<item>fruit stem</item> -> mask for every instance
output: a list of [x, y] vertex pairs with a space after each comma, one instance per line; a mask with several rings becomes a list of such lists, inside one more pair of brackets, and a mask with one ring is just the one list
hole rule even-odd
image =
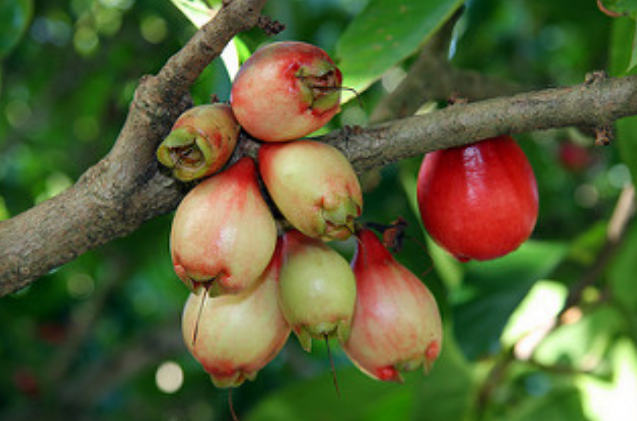
[[202, 313], [204, 307], [205, 301], [208, 295], [208, 291], [212, 282], [203, 285], [204, 290], [202, 296], [202, 301], [201, 299], [193, 334], [192, 343], [192, 347], [194, 348], [198, 336], [198, 332]]
[[229, 388], [228, 391], [228, 399], [229, 409], [233, 420], [235, 421], [239, 421], [239, 420], [234, 409], [232, 395], [232, 388]]
[[339, 398], [341, 397], [335, 369], [333, 358], [331, 354], [331, 349], [329, 343], [329, 338], [327, 334], [323, 334], [327, 350], [328, 358], [330, 362], [331, 369], [335, 390], [338, 397]]

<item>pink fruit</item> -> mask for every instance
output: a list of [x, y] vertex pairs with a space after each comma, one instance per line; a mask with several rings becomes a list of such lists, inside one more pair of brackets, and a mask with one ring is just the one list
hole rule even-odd
[[188, 193], [177, 209], [172, 225], [171, 240], [171, 252], [175, 271], [180, 278], [191, 290], [200, 283], [211, 284], [216, 291], [237, 292], [251, 286], [267, 266], [274, 251], [277, 235], [275, 222], [267, 205], [261, 195], [257, 182], [256, 166], [251, 158], [245, 157], [226, 170], [205, 180]]
[[278, 306], [276, 281], [280, 263], [280, 253], [277, 252], [266, 270], [254, 285], [238, 294], [229, 294], [212, 297], [204, 297], [208, 290], [201, 287], [189, 296], [184, 309], [182, 319], [182, 330], [184, 342], [192, 354], [202, 365], [216, 386], [221, 388], [236, 387], [242, 384], [246, 379], [253, 380], [259, 371], [278, 354], [288, 338], [290, 330]]
[[363, 199], [358, 179], [350, 163], [340, 151], [326, 143], [302, 140], [288, 143], [262, 145], [259, 151], [258, 158], [260, 173], [270, 195], [280, 211], [291, 224], [305, 235], [326, 240], [342, 240], [348, 238], [353, 231], [354, 219], [361, 215]]
[[312, 338], [321, 339], [337, 337], [342, 344], [349, 335], [349, 329], [356, 298], [356, 282], [352, 271], [348, 263], [342, 256], [318, 239], [308, 237], [295, 230], [286, 233], [283, 238], [283, 260], [279, 280], [279, 292], [280, 306], [286, 319], [305, 350], [310, 351]]
[[423, 224], [429, 234], [437, 243], [460, 261], [493, 259], [505, 255], [518, 248], [532, 234], [538, 215], [538, 196], [536, 180], [531, 166], [522, 150], [510, 136], [501, 136], [466, 146], [431, 152], [425, 156], [418, 176], [417, 197]]
[[427, 287], [411, 272], [395, 260], [373, 233], [367, 229], [357, 233], [359, 240], [357, 251], [352, 263], [357, 285], [357, 295], [356, 308], [351, 327], [349, 340], [345, 343], [344, 350], [350, 358], [363, 372], [376, 379], [386, 381], [402, 381], [400, 371], [413, 371], [423, 366], [425, 373], [431, 369], [441, 350], [442, 338], [442, 326], [437, 303]]
[[242, 66], [233, 84], [231, 94], [231, 104], [237, 119], [246, 131], [254, 137], [263, 141], [276, 142], [296, 139], [307, 135], [322, 127], [339, 111], [340, 91], [342, 75], [331, 59], [323, 50], [315, 46], [300, 42], [279, 42], [267, 45], [256, 51]]
[[198, 106], [190, 109], [183, 113], [176, 121], [171, 132], [158, 148], [157, 157], [160, 162], [172, 171], [173, 176], [182, 181], [189, 181], [208, 176], [218, 171], [226, 164], [235, 148], [240, 128], [229, 105], [218, 103]]

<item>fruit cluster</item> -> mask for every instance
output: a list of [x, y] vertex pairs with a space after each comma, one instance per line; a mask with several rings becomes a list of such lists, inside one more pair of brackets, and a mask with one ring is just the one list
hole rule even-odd
[[[185, 344], [218, 387], [235, 387], [250, 379], [280, 351], [292, 331], [304, 349], [310, 352], [313, 339], [326, 340], [335, 337], [354, 364], [370, 377], [385, 381], [401, 381], [401, 371], [412, 371], [422, 367], [426, 373], [439, 356], [442, 343], [442, 325], [438, 305], [426, 285], [395, 259], [373, 232], [355, 222], [362, 212], [363, 200], [358, 178], [349, 161], [337, 148], [321, 142], [300, 139], [325, 125], [339, 110], [342, 74], [327, 54], [316, 46], [297, 42], [277, 42], [260, 49], [245, 62], [234, 81], [229, 104], [210, 104], [192, 108], [181, 116], [157, 152], [158, 159], [181, 181], [202, 180], [184, 197], [175, 214], [171, 234], [171, 254], [175, 272], [191, 291], [183, 312], [182, 328]], [[515, 250], [532, 233], [539, 208], [534, 174], [522, 150], [509, 136], [503, 136], [466, 146], [426, 154], [418, 178], [417, 197], [424, 226], [435, 241], [460, 261], [494, 259]], [[243, 157], [223, 171], [233, 153], [241, 128], [259, 143], [257, 158]], [[326, 243], [348, 239], [353, 235], [357, 238], [356, 252], [351, 264]]]
[[[325, 51], [305, 43], [281, 41], [257, 50], [241, 68], [232, 87], [230, 104], [212, 104], [195, 107], [182, 114], [157, 152], [158, 159], [181, 181], [199, 180], [184, 198], [174, 215], [170, 245], [175, 272], [191, 291], [183, 312], [182, 329], [185, 344], [218, 387], [235, 387], [250, 379], [276, 355], [293, 331], [304, 349], [310, 352], [313, 339], [326, 340], [336, 338], [355, 365], [371, 377], [381, 380], [401, 381], [400, 371], [431, 368], [441, 349], [442, 325], [436, 301], [426, 286], [391, 255], [374, 233], [354, 223], [362, 213], [363, 200], [358, 178], [349, 161], [338, 149], [319, 141], [298, 140], [326, 124], [339, 109], [341, 74]], [[257, 159], [243, 157], [223, 171], [235, 147], [241, 127], [260, 143]], [[351, 265], [326, 242], [344, 240], [356, 235], [357, 249]], [[278, 226], [271, 210], [280, 213]]]

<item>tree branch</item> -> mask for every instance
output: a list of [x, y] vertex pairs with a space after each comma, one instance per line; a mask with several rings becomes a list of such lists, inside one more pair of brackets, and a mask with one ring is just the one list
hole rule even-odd
[[156, 76], [145, 76], [140, 81], [126, 121], [113, 148], [107, 156], [84, 174], [75, 185], [59, 195], [23, 213], [0, 224], [0, 296], [22, 288], [49, 271], [113, 239], [127, 235], [148, 219], [167, 212], [174, 208], [182, 196], [181, 185], [158, 172], [155, 153], [158, 144], [166, 136], [177, 117], [192, 104], [188, 90], [204, 69], [223, 49], [233, 36], [256, 25], [261, 11], [267, 0], [235, 0], [220, 9], [213, 19], [196, 33], [186, 46], [171, 58]]
[[[264, 0], [235, 0], [198, 33], [184, 49], [171, 59], [157, 76], [142, 79], [123, 130], [109, 155], [85, 173], [75, 185], [58, 196], [0, 224], [0, 295], [8, 294], [29, 284], [50, 270], [72, 260], [81, 254], [134, 231], [145, 221], [175, 209], [184, 192], [180, 185], [158, 171], [155, 155], [157, 144], [167, 133], [178, 114], [188, 106], [187, 88], [210, 60], [219, 54], [232, 35], [255, 24]], [[611, 125], [616, 119], [637, 114], [637, 76], [597, 80], [570, 87], [550, 89], [458, 105], [424, 115], [407, 118], [365, 128], [345, 128], [316, 139], [328, 142], [341, 149], [359, 172], [379, 167], [433, 150], [466, 144], [505, 133], [511, 134], [569, 126], [592, 127]], [[258, 142], [243, 142], [237, 153], [255, 156]], [[188, 56], [202, 54], [206, 59], [190, 61]]]

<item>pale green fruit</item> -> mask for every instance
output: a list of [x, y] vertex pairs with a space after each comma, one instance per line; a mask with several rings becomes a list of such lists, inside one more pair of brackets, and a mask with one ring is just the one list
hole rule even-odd
[[348, 263], [343, 257], [320, 240], [308, 237], [295, 230], [285, 234], [283, 238], [283, 260], [279, 280], [279, 301], [283, 314], [305, 350], [310, 351], [312, 338], [321, 339], [336, 337], [342, 344], [347, 340], [356, 299], [356, 282], [352, 271]]

